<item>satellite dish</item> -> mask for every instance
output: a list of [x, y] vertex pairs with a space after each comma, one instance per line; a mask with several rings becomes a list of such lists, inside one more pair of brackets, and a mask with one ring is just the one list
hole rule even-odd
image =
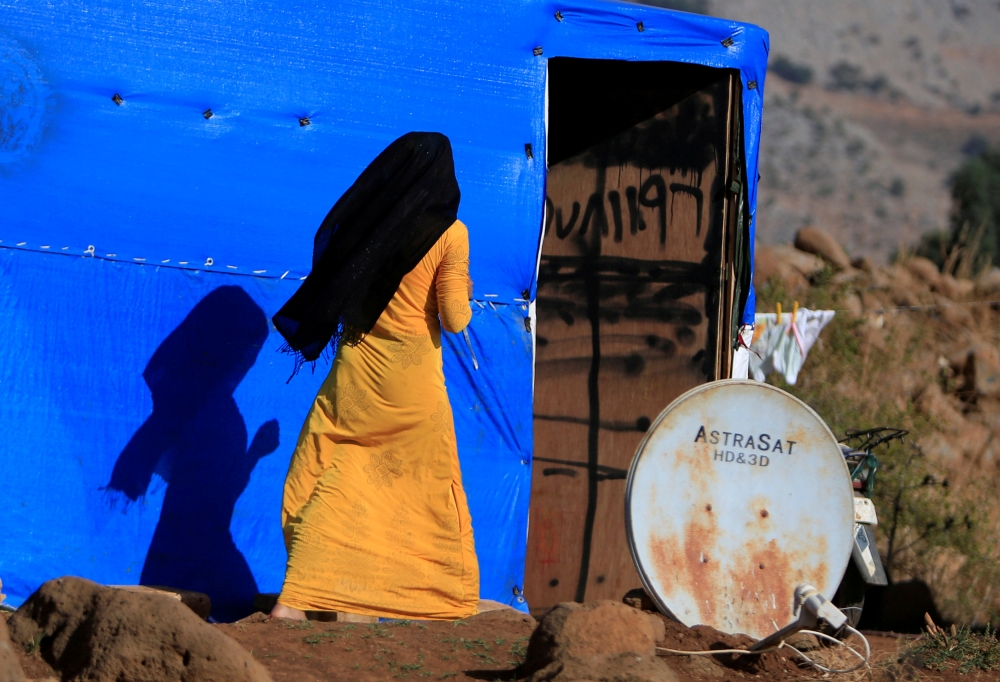
[[730, 633], [744, 633], [760, 639], [794, 620], [793, 595], [798, 584], [809, 583], [828, 599], [834, 595], [851, 557], [854, 526], [854, 503], [849, 471], [835, 437], [819, 416], [803, 402], [776, 387], [755, 381], [731, 380], [708, 383], [681, 395], [660, 414], [639, 446], [628, 476], [626, 495], [626, 526], [633, 560], [645, 589], [661, 610], [687, 626], [702, 624]]

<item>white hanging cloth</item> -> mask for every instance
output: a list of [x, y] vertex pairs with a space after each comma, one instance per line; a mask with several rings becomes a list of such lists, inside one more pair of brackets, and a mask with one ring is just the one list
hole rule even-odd
[[755, 380], [763, 381], [773, 370], [783, 375], [787, 383], [795, 385], [799, 373], [809, 351], [817, 340], [822, 329], [833, 319], [835, 312], [831, 310], [812, 310], [801, 308], [795, 313], [782, 313], [780, 321], [776, 313], [756, 313], [755, 318], [755, 329], [749, 355], [749, 370]]

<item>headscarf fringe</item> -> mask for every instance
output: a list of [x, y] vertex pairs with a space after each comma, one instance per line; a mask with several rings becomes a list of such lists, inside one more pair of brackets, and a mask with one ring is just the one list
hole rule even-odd
[[294, 348], [286, 341], [279, 348], [277, 352], [292, 356], [294, 362], [292, 373], [286, 381], [286, 385], [297, 376], [302, 367], [306, 364], [310, 364], [312, 373], [315, 373], [316, 365], [319, 358], [325, 360], [328, 365], [332, 363], [336, 355], [336, 349], [343, 345], [354, 347], [360, 344], [367, 334], [364, 330], [356, 327], [346, 327], [342, 326], [323, 349], [318, 359], [308, 360], [301, 351]]

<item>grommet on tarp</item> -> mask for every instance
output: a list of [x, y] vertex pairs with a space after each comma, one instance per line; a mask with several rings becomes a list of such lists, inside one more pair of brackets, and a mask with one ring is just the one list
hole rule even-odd
[[644, 24], [641, 20], [636, 24], [638, 32], [644, 32], [645, 28], [644, 29]]
[[524, 146], [525, 150], [526, 158], [529, 159], [533, 159], [533, 149], [531, 143], [526, 143]]
[[749, 91], [750, 90], [755, 90], [757, 87], [757, 81], [749, 81], [747, 85]]
[[299, 121], [300, 127], [305, 127], [311, 125], [311, 121], [309, 117], [305, 116], [307, 117], [302, 117], [298, 119]]
[[208, 257], [207, 259], [206, 257], [205, 265], [206, 267], [215, 265], [214, 264], [214, 259], [210, 257]]
[[735, 41], [734, 41], [732, 37], [728, 37], [722, 41], [721, 42], [722, 46], [726, 47], [727, 49], [733, 45]]
[[534, 56], [541, 56], [543, 53], [543, 48], [540, 46], [538, 46], [533, 49], [533, 52]]
[[212, 118], [214, 115], [211, 109], [209, 108], [202, 112], [203, 117], [207, 120]]
[[124, 102], [123, 98], [117, 93], [115, 93], [112, 98], [112, 99], [116, 105], [121, 106]]
[[560, 22], [563, 21], [563, 16], [561, 12], [557, 10], [554, 16], [556, 20]]
[[512, 592], [518, 603], [523, 603], [525, 600], [523, 594], [523, 592], [519, 586], [515, 585], [513, 588]]
[[526, 301], [530, 300], [530, 289], [526, 289], [522, 291], [522, 299]]
[[95, 257], [96, 253], [95, 252], [95, 246], [93, 245], [89, 245], [86, 250], [85, 249], [84, 256], [86, 256]]

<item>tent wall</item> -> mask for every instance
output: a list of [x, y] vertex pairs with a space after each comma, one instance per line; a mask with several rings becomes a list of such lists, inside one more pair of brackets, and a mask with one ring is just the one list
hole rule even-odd
[[[741, 70], [748, 169], [755, 169], [767, 38], [762, 30], [731, 22], [592, 0], [568, 7], [532, 1], [495, 5], [351, 0], [337, 3], [253, 0], [237, 3], [148, 0], [0, 0], [0, 203], [4, 208], [0, 231], [0, 348], [0, 475], [7, 501], [0, 550], [0, 575], [14, 606], [47, 578], [73, 573], [109, 583], [134, 583], [158, 561], [183, 578], [179, 559], [149, 553], [157, 531], [168, 547], [180, 543], [171, 509], [203, 509], [208, 522], [190, 531], [187, 560], [223, 542], [202, 579], [226, 618], [247, 610], [252, 590], [277, 591], [285, 562], [278, 521], [281, 484], [303, 418], [327, 365], [285, 383], [292, 367], [267, 321], [309, 270], [312, 233], [336, 198], [387, 142], [410, 130], [440, 130], [452, 139], [463, 198], [460, 217], [469, 226], [477, 304], [470, 335], [480, 368], [475, 369], [463, 337], [444, 339], [446, 370], [483, 575], [482, 596], [521, 606], [532, 449], [531, 404], [532, 353], [525, 294], [533, 298], [544, 197], [544, 100], [546, 59], [551, 56], [684, 61]], [[212, 319], [237, 311], [246, 324], [220, 328]]]

